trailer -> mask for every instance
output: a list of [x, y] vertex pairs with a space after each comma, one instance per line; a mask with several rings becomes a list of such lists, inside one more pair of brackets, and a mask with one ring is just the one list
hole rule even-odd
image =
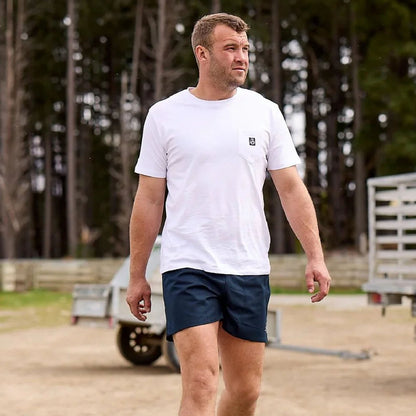
[[[146, 278], [152, 287], [152, 309], [145, 322], [140, 321], [132, 315], [126, 302], [126, 294], [129, 278], [130, 258], [126, 259], [109, 284], [76, 284], [73, 289], [73, 299], [71, 317], [71, 324], [116, 329], [116, 343], [120, 353], [126, 360], [135, 365], [150, 365], [163, 355], [169, 367], [176, 372], [180, 372], [180, 365], [174, 344], [166, 340], [166, 323], [164, 310], [161, 275], [159, 270], [160, 254], [160, 239], [158, 238], [155, 243], [150, 256], [146, 271]], [[281, 334], [281, 326], [282, 312], [277, 309], [268, 309], [266, 330], [268, 337], [267, 347], [278, 349], [304, 353], [329, 355], [346, 359], [354, 359], [361, 360], [370, 358], [369, 353], [365, 351], [354, 353], [347, 350], [333, 350], [286, 344], [282, 343]]]
[[164, 312], [161, 277], [159, 270], [160, 240], [156, 239], [146, 270], [146, 277], [152, 288], [152, 309], [144, 323], [140, 321], [132, 315], [126, 302], [126, 294], [129, 278], [130, 258], [126, 259], [109, 284], [78, 284], [74, 286], [71, 319], [72, 324], [99, 327], [106, 327], [116, 329], [116, 342], [120, 353], [126, 360], [135, 365], [149, 365], [158, 359], [163, 354], [169, 367], [179, 373], [179, 362], [173, 342], [168, 342], [165, 336], [166, 324]]
[[[367, 294], [369, 304], [381, 305], [383, 316], [388, 306], [402, 303], [403, 298], [410, 298], [411, 310], [411, 316], [416, 317], [416, 173], [371, 178], [367, 180], [368, 196], [369, 246], [369, 275], [368, 280], [362, 287]], [[415, 341], [416, 339], [416, 326], [415, 328]]]
[[[120, 353], [126, 360], [135, 365], [150, 365], [163, 355], [169, 367], [176, 372], [180, 372], [180, 365], [174, 344], [166, 339], [166, 323], [164, 310], [161, 275], [159, 271], [160, 242], [158, 238], [153, 248], [146, 271], [146, 277], [152, 288], [152, 309], [144, 322], [140, 321], [131, 314], [126, 299], [126, 294], [129, 278], [130, 258], [126, 259], [109, 284], [75, 284], [73, 291], [73, 299], [71, 317], [71, 324], [84, 326], [116, 328], [116, 342]], [[278, 310], [269, 310], [267, 317], [267, 329], [269, 344], [280, 342]]]

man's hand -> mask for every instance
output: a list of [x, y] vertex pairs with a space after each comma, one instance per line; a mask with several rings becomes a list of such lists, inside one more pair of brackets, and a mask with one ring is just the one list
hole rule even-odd
[[138, 319], [141, 321], [145, 321], [147, 318], [146, 314], [151, 311], [151, 289], [149, 284], [145, 278], [143, 278], [135, 282], [130, 281], [127, 291], [126, 300], [130, 308], [131, 313]]
[[307, 265], [305, 274], [307, 287], [309, 293], [313, 293], [315, 291], [315, 287], [314, 282], [317, 282], [319, 286], [319, 291], [310, 298], [313, 303], [321, 301], [329, 292], [331, 280], [329, 273], [325, 264], [323, 260], [318, 262], [309, 261]]

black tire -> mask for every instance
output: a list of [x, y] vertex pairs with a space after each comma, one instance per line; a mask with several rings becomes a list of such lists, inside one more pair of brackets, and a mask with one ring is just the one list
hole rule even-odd
[[174, 343], [175, 342], [168, 341], [164, 335], [164, 338], [162, 342], [162, 348], [163, 356], [165, 357], [168, 367], [172, 369], [174, 371], [178, 373], [180, 373], [180, 364], [179, 360]]
[[161, 337], [151, 333], [149, 333], [147, 328], [142, 326], [126, 326], [120, 325], [117, 335], [117, 346], [122, 356], [128, 361], [135, 365], [149, 365], [159, 358], [162, 353], [161, 343], [162, 341]]

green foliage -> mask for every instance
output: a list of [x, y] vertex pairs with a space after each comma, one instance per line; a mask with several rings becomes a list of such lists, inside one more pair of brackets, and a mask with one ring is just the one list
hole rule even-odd
[[[353, 237], [353, 214], [337, 225], [348, 232], [340, 241], [331, 231], [341, 213], [335, 205], [334, 198], [345, 211], [352, 207], [355, 151], [363, 152], [366, 164], [366, 176], [393, 174], [416, 170], [416, 114], [413, 107], [416, 94], [416, 10], [413, 0], [280, 0], [279, 5], [283, 70], [283, 82], [280, 87], [284, 101], [283, 109], [307, 110], [311, 116], [306, 127], [306, 138], [316, 151], [309, 153], [300, 147], [308, 165], [319, 167], [318, 181], [312, 189], [320, 218], [325, 246], [330, 249], [339, 244], [351, 244]], [[115, 177], [120, 170], [119, 152], [121, 75], [123, 71], [131, 72], [132, 62], [136, 0], [76, 0], [76, 72], [78, 144], [78, 201], [82, 214], [82, 224], [97, 232], [97, 239], [81, 251], [93, 256], [120, 255], [114, 248], [118, 231], [114, 220], [119, 212], [118, 183]], [[34, 256], [42, 252], [43, 210], [46, 192], [53, 193], [53, 257], [65, 255], [65, 150], [66, 22], [66, 2], [52, 2], [44, 0], [27, 0], [24, 39], [25, 61], [24, 86], [27, 141], [32, 150], [31, 177], [42, 177], [45, 172], [45, 146], [50, 140], [52, 144], [52, 189], [33, 188], [33, 214], [26, 232], [34, 241]], [[203, 15], [210, 13], [212, 4], [198, 0], [176, 2], [168, 0], [169, 39], [164, 61], [164, 96], [197, 83], [197, 71], [190, 45], [190, 37], [194, 22]], [[272, 46], [271, 2], [263, 0], [222, 0], [222, 10], [242, 17], [252, 26], [249, 34], [255, 44], [252, 56], [254, 69], [247, 85], [270, 98], [272, 81], [271, 66]], [[138, 146], [143, 121], [154, 98], [155, 53], [157, 46], [158, 0], [144, 0], [142, 41], [137, 89], [139, 100], [137, 142], [133, 145]], [[344, 116], [354, 105], [351, 53], [351, 28], [357, 31], [359, 76], [362, 110], [361, 131], [352, 134], [354, 120]], [[332, 160], [336, 160], [337, 176], [327, 169]], [[34, 138], [40, 139], [35, 153], [32, 149]], [[0, 43], [5, 41], [3, 25], [0, 29]], [[168, 78], [176, 71], [179, 75], [174, 78]], [[346, 60], [340, 62], [341, 50]], [[306, 103], [307, 92], [312, 99]], [[273, 196], [271, 192], [265, 206]]]
[[[416, 117], [412, 104], [416, 95], [416, 79], [415, 68], [416, 46], [416, 30], [413, 23], [416, 16], [416, 10], [407, 1], [355, 2], [360, 5], [361, 15], [360, 32], [362, 55], [362, 61], [360, 69], [361, 84], [365, 94], [363, 102], [364, 108], [364, 127], [358, 139], [357, 146], [365, 151], [374, 175], [383, 175], [410, 172], [416, 169], [415, 137]], [[367, 18], [368, 13], [372, 14], [372, 19]]]
[[382, 151], [379, 153], [377, 161], [378, 173], [382, 175], [398, 174], [410, 172], [416, 172], [416, 131], [397, 131], [393, 140], [387, 143], [382, 147]]

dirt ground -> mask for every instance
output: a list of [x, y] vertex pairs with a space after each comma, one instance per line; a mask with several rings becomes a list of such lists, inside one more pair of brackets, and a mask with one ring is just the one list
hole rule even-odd
[[[365, 350], [372, 354], [369, 360], [346, 360], [338, 357], [310, 354], [267, 348], [262, 389], [256, 416], [414, 416], [416, 412], [416, 343], [414, 339], [415, 319], [410, 316], [409, 303], [389, 308], [385, 317], [381, 317], [380, 308], [366, 305], [366, 297], [360, 295], [348, 296], [333, 295], [320, 304], [312, 305], [306, 296], [290, 296], [276, 295], [270, 303], [282, 311], [281, 341], [286, 344], [358, 352]], [[0, 416], [142, 416], [176, 416], [181, 391], [179, 375], [173, 373], [166, 367], [163, 357], [150, 367], [134, 367], [122, 358], [115, 346], [115, 330], [64, 325], [52, 328], [34, 328], [0, 333]]]

